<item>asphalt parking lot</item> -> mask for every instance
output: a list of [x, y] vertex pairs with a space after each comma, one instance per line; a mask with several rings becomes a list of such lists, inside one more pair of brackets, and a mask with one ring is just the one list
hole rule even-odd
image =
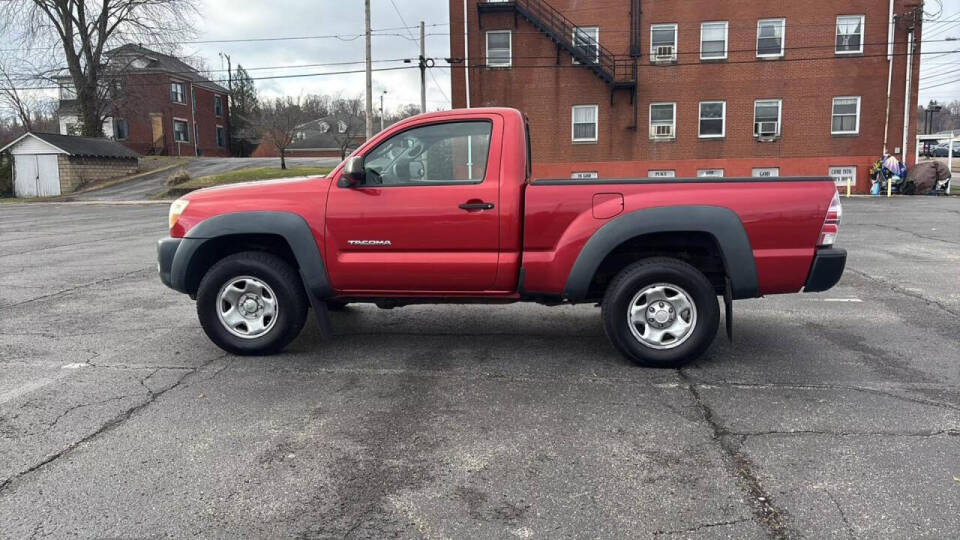
[[126, 537], [167, 536], [349, 538], [421, 537], [874, 538], [949, 538], [960, 532], [960, 198], [847, 199], [839, 244], [850, 251], [848, 270], [838, 286], [823, 294], [777, 296], [737, 303], [734, 344], [720, 336], [700, 362], [682, 371], [641, 369], [628, 364], [607, 344], [595, 307], [417, 306], [387, 311], [360, 305], [333, 316], [335, 338], [323, 344], [311, 322], [286, 353], [261, 359], [226, 356], [203, 336], [190, 299], [164, 288], [156, 278], [154, 240], [165, 234], [166, 205], [0, 204], [0, 537]]

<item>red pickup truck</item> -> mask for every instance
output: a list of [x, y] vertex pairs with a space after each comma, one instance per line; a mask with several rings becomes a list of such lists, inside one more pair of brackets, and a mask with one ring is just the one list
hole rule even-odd
[[847, 252], [833, 247], [842, 213], [834, 182], [828, 178], [532, 179], [528, 126], [522, 113], [508, 108], [477, 108], [419, 115], [391, 126], [362, 145], [327, 177], [260, 182], [195, 191], [172, 203], [169, 218], [170, 235], [158, 243], [159, 273], [164, 284], [196, 299], [199, 320], [207, 335], [220, 347], [235, 354], [264, 354], [279, 351], [300, 333], [309, 307], [314, 308], [324, 337], [331, 335], [327, 311], [354, 302], [372, 302], [385, 309], [414, 303], [495, 303], [531, 301], [548, 305], [599, 303], [607, 336], [625, 356], [645, 366], [675, 367], [696, 359], [709, 347], [719, 327], [719, 296], [725, 300], [728, 335], [731, 331], [732, 300], [779, 293], [825, 291], [841, 279]]

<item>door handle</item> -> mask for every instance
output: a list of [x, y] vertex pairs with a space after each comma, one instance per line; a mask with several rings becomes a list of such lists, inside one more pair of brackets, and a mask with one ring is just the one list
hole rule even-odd
[[482, 202], [478, 202], [474, 203], [468, 203], [460, 204], [459, 208], [469, 211], [484, 210], [491, 210], [496, 206], [492, 203]]

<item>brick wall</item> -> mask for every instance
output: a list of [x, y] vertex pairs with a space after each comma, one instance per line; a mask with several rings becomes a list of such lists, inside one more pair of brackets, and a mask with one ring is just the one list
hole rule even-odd
[[60, 179], [61, 193], [70, 193], [86, 183], [125, 176], [136, 173], [138, 169], [138, 159], [119, 159], [74, 157], [59, 155], [58, 160]]
[[[830, 166], [857, 166], [859, 192], [869, 188], [868, 165], [882, 154], [888, 61], [886, 55], [888, 0], [848, 0], [769, 3], [746, 0], [684, 0], [641, 0], [639, 77], [636, 90], [611, 90], [607, 84], [584, 67], [572, 66], [572, 58], [522, 17], [509, 12], [478, 15], [477, 0], [468, 1], [470, 68], [471, 106], [513, 106], [525, 112], [530, 120], [535, 170], [565, 177], [576, 171], [596, 171], [602, 175], [645, 176], [650, 169], [675, 169], [677, 176], [693, 176], [699, 168], [724, 168], [724, 176], [749, 175], [752, 167], [779, 167], [781, 175], [826, 175]], [[626, 60], [630, 41], [630, 0], [549, 0], [550, 4], [579, 26], [598, 26], [600, 44]], [[891, 152], [902, 145], [906, 62], [906, 32], [903, 23], [896, 30], [888, 147]], [[757, 21], [762, 18], [786, 18], [785, 53], [783, 59], [761, 60], [756, 57]], [[864, 53], [836, 56], [834, 48], [837, 15], [865, 15]], [[759, 142], [753, 135], [754, 100], [782, 99], [781, 137], [773, 142]], [[861, 96], [860, 128], [857, 136], [830, 135], [832, 97]], [[728, 21], [728, 59], [707, 64], [699, 59], [701, 22]], [[650, 25], [676, 22], [678, 61], [674, 66], [650, 64]], [[483, 68], [486, 30], [512, 30], [513, 67], [502, 69]], [[666, 142], [649, 140], [649, 103], [676, 102], [676, 139]], [[598, 140], [592, 144], [571, 142], [571, 106], [580, 104], [598, 105]], [[698, 137], [699, 101], [726, 101], [726, 135], [718, 140]], [[451, 0], [451, 57], [463, 57], [463, 13], [461, 0]], [[453, 70], [453, 103], [456, 108], [466, 105], [464, 68]], [[914, 57], [911, 104], [916, 102], [920, 55]], [[916, 131], [915, 107], [910, 107], [910, 134]], [[915, 141], [908, 136], [908, 163], [912, 163]], [[905, 13], [907, 1], [896, 0], [895, 12]], [[636, 124], [631, 96], [638, 103]]]

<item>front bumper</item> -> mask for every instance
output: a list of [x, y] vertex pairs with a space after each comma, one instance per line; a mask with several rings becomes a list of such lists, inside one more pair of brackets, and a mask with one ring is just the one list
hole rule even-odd
[[847, 254], [845, 249], [831, 248], [819, 248], [816, 252], [806, 283], [804, 287], [804, 292], [819, 292], [827, 290], [833, 287], [840, 279], [844, 271]]
[[182, 241], [182, 238], [174, 238], [169, 237], [158, 240], [157, 244], [158, 258], [158, 271], [161, 282], [168, 287], [176, 289], [173, 284], [172, 275], [172, 269], [175, 255]]

